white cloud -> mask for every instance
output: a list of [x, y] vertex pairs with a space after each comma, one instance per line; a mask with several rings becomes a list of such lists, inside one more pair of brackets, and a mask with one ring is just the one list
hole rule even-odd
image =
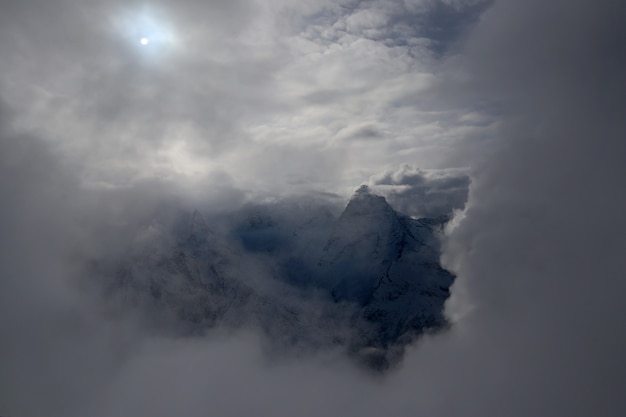
[[[363, 40], [345, 32], [352, 9], [312, 1], [267, 12], [258, 20], [249, 2], [161, 3], [177, 33], [185, 26], [186, 45], [175, 60], [145, 61], [103, 26], [111, 3], [40, 2], [5, 2], [0, 17], [0, 93], [8, 105], [0, 108], [0, 218], [4, 227], [0, 240], [0, 365], [0, 413], [10, 415], [154, 414], [217, 415], [383, 415], [482, 416], [487, 415], [624, 416], [624, 275], [624, 225], [624, 56], [621, 51], [623, 5], [617, 2], [499, 1], [480, 21], [459, 56], [442, 61], [430, 51], [447, 37], [414, 32], [405, 46], [383, 44], [379, 32]], [[398, 371], [381, 380], [360, 374], [336, 356], [268, 362], [255, 335], [178, 340], [156, 337], [115, 309], [104, 309], [96, 296], [76, 286], [73, 280], [88, 254], [120, 251], [143, 228], [147, 214], [182, 198], [186, 206], [234, 207], [245, 201], [247, 187], [280, 190], [294, 178], [341, 191], [403, 162], [426, 168], [471, 167], [472, 180], [469, 205], [448, 238], [444, 260], [459, 273], [452, 312], [462, 312], [450, 331], [420, 340]], [[434, 182], [433, 172], [394, 168], [388, 176], [389, 183]], [[195, 181], [179, 181], [177, 164], [199, 164], [208, 157], [210, 168]], [[385, 142], [348, 139], [371, 125], [385, 132]], [[368, 26], [377, 26], [384, 15], [373, 6]], [[85, 180], [119, 187], [94, 190], [83, 186]], [[180, 148], [172, 130], [183, 136]]]
[[[429, 154], [428, 147], [422, 147], [412, 131], [429, 122], [420, 117], [420, 104], [406, 102], [407, 98], [418, 97], [435, 85], [434, 60], [427, 38], [389, 20], [408, 11], [387, 1], [356, 7], [325, 2], [305, 2], [298, 6], [277, 1], [263, 4], [251, 1], [222, 2], [210, 7], [191, 2], [172, 5], [165, 1], [149, 7], [135, 4], [86, 2], [66, 23], [64, 13], [71, 5], [69, 1], [59, 0], [51, 4], [53, 19], [30, 11], [29, 4], [11, 6], [12, 19], [5, 22], [3, 40], [18, 36], [21, 42], [0, 44], [4, 55], [16, 57], [3, 62], [3, 96], [17, 112], [15, 123], [50, 140], [70, 158], [82, 161], [83, 176], [90, 182], [120, 186], [151, 177], [177, 178], [233, 169], [235, 155], [254, 148], [260, 155], [268, 142], [306, 149], [331, 144], [339, 156], [348, 152], [357, 157], [335, 173], [332, 183], [353, 186], [355, 180], [350, 173], [359, 170], [360, 139], [334, 141], [337, 132], [363, 125], [384, 126], [388, 134], [379, 140], [374, 160], [368, 150], [363, 158], [371, 168], [370, 175], [397, 161], [389, 156], [387, 143], [397, 136], [408, 140], [394, 143], [395, 152], [407, 152], [421, 164], [420, 151]], [[452, 152], [453, 137], [442, 130], [437, 139], [440, 153]], [[149, 48], [140, 48], [135, 39], [143, 30], [157, 33]], [[243, 187], [258, 182], [258, 176], [243, 178], [241, 169], [231, 175], [240, 179]], [[47, 34], [23, 29], [30, 25], [47, 26]], [[310, 171], [299, 174], [314, 183], [319, 175]], [[369, 36], [362, 31], [381, 30], [380, 36]], [[302, 152], [309, 159], [317, 157], [315, 152]], [[318, 188], [332, 187], [329, 183], [319, 183]], [[269, 176], [265, 182], [268, 187], [275, 176]], [[73, 32], [64, 32], [68, 24]]]

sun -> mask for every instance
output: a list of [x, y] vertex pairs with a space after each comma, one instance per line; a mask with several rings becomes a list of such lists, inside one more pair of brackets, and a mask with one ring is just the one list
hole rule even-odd
[[153, 54], [161, 56], [165, 53], [173, 51], [178, 44], [173, 26], [169, 23], [165, 14], [154, 10], [134, 10], [130, 10], [118, 13], [120, 14], [112, 17], [115, 30], [121, 35], [121, 40], [132, 45], [136, 48], [142, 49], [143, 54]]

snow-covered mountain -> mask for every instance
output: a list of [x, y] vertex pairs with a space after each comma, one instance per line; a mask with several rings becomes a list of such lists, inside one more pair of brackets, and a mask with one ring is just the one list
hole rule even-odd
[[340, 346], [373, 367], [381, 368], [398, 359], [403, 346], [423, 331], [444, 326], [443, 306], [455, 277], [439, 265], [439, 233], [448, 218], [415, 219], [399, 214], [382, 198], [363, 185], [355, 193], [339, 217], [333, 216], [331, 208], [324, 204], [285, 202], [249, 205], [217, 221], [210, 222], [198, 212], [181, 216], [172, 227], [153, 225], [150, 239], [141, 239], [133, 247], [126, 259], [114, 266], [115, 278], [108, 285], [111, 294], [122, 295], [130, 304], [173, 316], [182, 329], [192, 332], [204, 331], [214, 327], [253, 327], [264, 331], [276, 346], [297, 346], [307, 349]]
[[405, 335], [444, 325], [443, 306], [455, 277], [439, 265], [439, 245], [437, 234], [448, 218], [416, 220], [396, 213], [383, 197], [371, 193], [367, 186], [363, 186], [356, 191], [339, 220], [331, 238], [325, 248], [317, 277], [319, 286], [330, 291], [335, 300], [356, 302], [362, 309], [362, 316], [367, 320], [377, 324], [376, 333], [369, 335], [372, 343], [382, 346], [392, 344]]

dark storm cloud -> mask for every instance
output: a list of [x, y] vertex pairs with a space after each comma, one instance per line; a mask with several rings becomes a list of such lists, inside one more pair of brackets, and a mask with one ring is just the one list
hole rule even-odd
[[[368, 415], [529, 416], [530, 415], [567, 416], [624, 416], [625, 372], [624, 295], [625, 207], [623, 155], [626, 155], [624, 5], [617, 1], [498, 1], [481, 18], [460, 52], [437, 67], [437, 82], [406, 92], [422, 79], [409, 69], [392, 66], [406, 58], [370, 42], [327, 43], [290, 39], [292, 48], [310, 48], [308, 58], [282, 65], [281, 99], [253, 80], [266, 80], [278, 61], [272, 52], [253, 61], [267, 63], [268, 73], [251, 75], [247, 54], [262, 42], [238, 50], [245, 56], [234, 60], [231, 34], [255, 22], [270, 28], [279, 22], [255, 18], [246, 3], [211, 3], [210, 24], [190, 24], [192, 34], [214, 30], [219, 36], [189, 36], [200, 43], [212, 40], [212, 58], [218, 66], [187, 66], [197, 44], [182, 61], [150, 60], [127, 44], [113, 42], [104, 16], [114, 15], [111, 3], [3, 2], [0, 15], [1, 95], [10, 104], [0, 109], [0, 415]], [[254, 161], [254, 143], [249, 138], [306, 138], [310, 152], [317, 146], [350, 166], [345, 177], [334, 171], [330, 176], [364, 180], [390, 165], [452, 159], [415, 150], [415, 143], [441, 137], [427, 148], [445, 153], [458, 144], [457, 166], [472, 166], [470, 200], [462, 216], [456, 218], [447, 242], [445, 260], [458, 274], [448, 311], [455, 325], [445, 333], [424, 338], [412, 349], [400, 370], [382, 381], [372, 381], [333, 355], [267, 364], [262, 352], [263, 340], [248, 334], [222, 338], [220, 335], [191, 341], [146, 335], [145, 329], [118, 312], [104, 314], [100, 299], [73, 285], [90, 253], [119, 252], [144, 229], [147, 216], [168, 201], [220, 201], [223, 208], [241, 205], [246, 191], [239, 191], [237, 175], [245, 177], [260, 171], [275, 179], [287, 177], [270, 169], [280, 157], [258, 169], [245, 166], [236, 156], [246, 145], [216, 163], [205, 184], [153, 179], [158, 169], [169, 170], [152, 159], [171, 142], [159, 138], [160, 129], [179, 132], [185, 139], [204, 131], [194, 126], [208, 126], [209, 132], [231, 132], [235, 144], [249, 144], [246, 159]], [[485, 114], [472, 118], [483, 105], [496, 122], [497, 142], [480, 139], [478, 148], [471, 147], [477, 131], [466, 128], [450, 133], [440, 124], [419, 125], [440, 116], [424, 115], [411, 107], [425, 96], [434, 102], [427, 110], [439, 112], [446, 121], [463, 110], [473, 127]], [[321, 133], [329, 138], [346, 126], [365, 126], [374, 114], [386, 115], [376, 120], [394, 138], [394, 154], [373, 140], [345, 147], [338, 158], [329, 144], [313, 141]], [[374, 86], [343, 107], [309, 108], [294, 98], [352, 83]], [[159, 4], [183, 25], [203, 14], [204, 3]], [[208, 149], [202, 140], [188, 139], [188, 148], [177, 148], [184, 155], [217, 149], [228, 155], [228, 145], [207, 133]], [[108, 184], [129, 183], [125, 170], [144, 172], [143, 184], [99, 191], [85, 186], [85, 177]], [[296, 173], [299, 160], [307, 162], [310, 172], [320, 166], [337, 169], [334, 162], [318, 166], [314, 157], [301, 150], [284, 153]], [[195, 76], [209, 68], [216, 78], [206, 91], [198, 86]], [[272, 113], [252, 130], [241, 126], [267, 109]], [[238, 77], [249, 77], [252, 93], [236, 88]], [[409, 97], [400, 109], [375, 104]], [[304, 2], [296, 19], [316, 9], [316, 2]], [[419, 184], [419, 175], [403, 175], [399, 182]], [[215, 198], [213, 191], [222, 187], [227, 196]], [[486, 158], [479, 164], [464, 151]], [[356, 72], [349, 70], [358, 62], [366, 69]], [[206, 97], [221, 97], [224, 107]], [[266, 149], [281, 149], [279, 140]]]

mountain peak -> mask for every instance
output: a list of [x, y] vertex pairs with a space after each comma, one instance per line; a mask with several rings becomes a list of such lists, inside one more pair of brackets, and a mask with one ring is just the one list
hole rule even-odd
[[363, 184], [355, 191], [354, 196], [372, 195], [372, 191], [371, 190], [367, 185]]
[[382, 215], [386, 217], [395, 217], [395, 213], [384, 197], [376, 194], [366, 185], [361, 185], [354, 193], [342, 215], [343, 219], [356, 216], [358, 217], [365, 216], [378, 216]]
[[366, 304], [390, 264], [398, 255], [398, 245], [402, 238], [402, 230], [398, 216], [382, 196], [372, 193], [368, 186], [362, 185], [356, 191], [338, 220], [332, 235], [324, 249], [324, 255], [320, 261], [321, 271], [318, 277], [318, 286], [332, 291], [333, 297], [337, 300], [355, 301], [361, 305]]
[[351, 201], [357, 200], [378, 200], [379, 202], [383, 202], [387, 205], [385, 198], [379, 195], [372, 191], [370, 187], [366, 185], [361, 185], [354, 193], [351, 198]]

